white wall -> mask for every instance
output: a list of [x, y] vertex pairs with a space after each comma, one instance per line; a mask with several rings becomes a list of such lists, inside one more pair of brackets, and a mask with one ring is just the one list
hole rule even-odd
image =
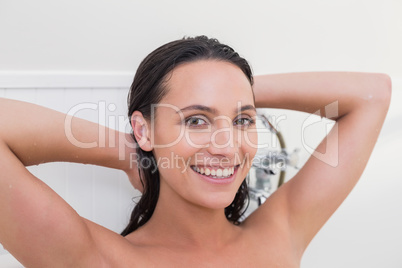
[[256, 73], [310, 70], [353, 70], [386, 72], [394, 76], [401, 76], [402, 44], [402, 18], [400, 14], [402, 3], [397, 0], [340, 0], [336, 1], [322, 0], [284, 0], [280, 1], [266, 0], [256, 1], [222, 0], [189, 1], [181, 0], [165, 1], [99, 0], [63, 1], [39, 0], [35, 1], [23, 0], [18, 1], [0, 0], [0, 7], [0, 70], [27, 70], [134, 71], [141, 59], [153, 49], [165, 42], [187, 35], [205, 34], [216, 37], [232, 45], [250, 60]]
[[[381, 72], [389, 73], [396, 81], [402, 79], [402, 2], [397, 0], [349, 0], [327, 1], [322, 0], [242, 1], [187, 1], [183, 0], [163, 1], [136, 1], [120, 0], [52, 1], [48, 0], [28, 1], [16, 1], [0, 0], [0, 74], [0, 89], [0, 96], [24, 99], [62, 110], [85, 100], [96, 102], [102, 98], [112, 102], [124, 102], [125, 80], [108, 81], [95, 75], [81, 94], [68, 87], [68, 79], [64, 80], [64, 88], [52, 89], [62, 78], [55, 78], [53, 83], [37, 85], [35, 89], [10, 89], [11, 85], [27, 86], [25, 81], [16, 81], [10, 78], [10, 73], [15, 75], [54, 77], [58, 74], [107, 74], [111, 77], [133, 75], [140, 61], [152, 50], [163, 43], [186, 35], [190, 36], [204, 34], [215, 37], [231, 45], [250, 61], [256, 74], [278, 72], [339, 70]], [[391, 108], [380, 139], [363, 177], [353, 192], [312, 242], [302, 262], [302, 267], [401, 267], [402, 233], [399, 228], [402, 224], [400, 188], [401, 184], [397, 160], [398, 152], [402, 150], [401, 130], [402, 114], [401, 82], [395, 88]], [[126, 190], [127, 182], [122, 174], [97, 169], [74, 167], [69, 164], [62, 164], [66, 172], [61, 174], [55, 170], [55, 163], [34, 172], [52, 186], [83, 215], [116, 231], [120, 229], [134, 193]], [[280, 126], [291, 148], [300, 147], [300, 124], [304, 119], [304, 114], [287, 112], [288, 120], [283, 121]], [[107, 193], [106, 189], [116, 182], [109, 179], [116, 176], [123, 200], [114, 200], [109, 208], [95, 207], [96, 199]], [[70, 168], [74, 174], [90, 177], [86, 180], [87, 188], [76, 187]], [[104, 215], [117, 208], [117, 222]], [[60, 93], [69, 96], [62, 104], [50, 100], [60, 99]], [[80, 198], [89, 198], [87, 207], [78, 206]], [[81, 114], [89, 119], [95, 120], [92, 114]], [[109, 92], [119, 86], [114, 95]], [[58, 177], [57, 182], [53, 182], [52, 177]], [[268, 111], [273, 114], [284, 111]], [[119, 109], [124, 110], [123, 103]]]

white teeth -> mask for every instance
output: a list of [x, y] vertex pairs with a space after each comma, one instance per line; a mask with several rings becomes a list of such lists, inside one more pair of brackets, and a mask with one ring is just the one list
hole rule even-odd
[[201, 167], [202, 168], [196, 167], [192, 167], [194, 168], [192, 169], [201, 174], [206, 174], [204, 175], [210, 176], [208, 175], [219, 177], [226, 177], [231, 176], [234, 172], [234, 167], [221, 169], [212, 169]]
[[226, 167], [223, 171], [222, 176], [226, 177], [227, 175], [228, 177], [229, 171]]

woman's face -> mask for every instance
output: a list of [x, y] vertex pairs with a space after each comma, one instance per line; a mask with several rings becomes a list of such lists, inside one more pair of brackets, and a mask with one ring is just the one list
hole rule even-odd
[[224, 208], [232, 202], [238, 189], [248, 172], [257, 149], [257, 137], [256, 128], [254, 123], [256, 114], [251, 85], [242, 71], [236, 66], [228, 62], [209, 60], [201, 60], [194, 62], [182, 64], [175, 68], [169, 76], [166, 85], [168, 92], [159, 104], [155, 106], [155, 119], [151, 126], [153, 152], [158, 165], [161, 182], [160, 198], [167, 197], [171, 202], [175, 197], [200, 206], [216, 209]]

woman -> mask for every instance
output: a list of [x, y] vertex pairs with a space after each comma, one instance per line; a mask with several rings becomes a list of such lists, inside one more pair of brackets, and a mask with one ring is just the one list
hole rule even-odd
[[[129, 96], [129, 112], [135, 141], [138, 145], [136, 150], [126, 150], [124, 160], [120, 160], [118, 147], [79, 148], [70, 143], [64, 129], [65, 115], [36, 105], [2, 99], [0, 103], [0, 158], [0, 243], [27, 267], [292, 267], [298, 267], [303, 253], [310, 241], [350, 192], [362, 173], [377, 139], [389, 106], [392, 85], [388, 76], [381, 74], [353, 73], [301, 73], [258, 76], [253, 80], [248, 63], [230, 48], [206, 37], [198, 37], [175, 41], [165, 45], [150, 54], [138, 68]], [[256, 151], [255, 109], [260, 107], [291, 109], [311, 113], [321, 110], [321, 114], [337, 121], [334, 128], [316, 149], [316, 157], [311, 157], [297, 175], [275, 192], [268, 200], [243, 222], [238, 223], [246, 198], [247, 185], [244, 180]], [[68, 204], [23, 167], [50, 161], [66, 161], [95, 164], [124, 170], [135, 187], [143, 190], [143, 197], [133, 212], [131, 220], [121, 236], [79, 216]], [[74, 119], [71, 127], [76, 139], [85, 142], [96, 141], [98, 133], [97, 125], [80, 119]], [[130, 136], [123, 133], [110, 136], [119, 141]], [[144, 159], [156, 166], [143, 165]]]

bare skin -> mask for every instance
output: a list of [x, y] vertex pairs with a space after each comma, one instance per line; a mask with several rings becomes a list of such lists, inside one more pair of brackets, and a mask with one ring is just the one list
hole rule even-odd
[[[254, 126], [239, 125], [239, 118], [253, 117], [256, 112], [252, 109], [234, 113], [238, 100], [242, 100], [241, 105], [290, 109], [313, 113], [338, 100], [335, 128], [323, 141], [316, 150], [325, 153], [324, 159], [312, 156], [297, 175], [279, 189], [240, 226], [233, 225], [226, 220], [222, 211], [232, 200], [237, 189], [248, 171], [246, 167], [238, 169], [233, 182], [217, 186], [200, 180], [193, 169], [183, 171], [183, 167], [161, 169], [161, 194], [155, 211], [150, 221], [136, 231], [124, 237], [81, 217], [62, 199], [41, 181], [26, 170], [25, 166], [54, 161], [65, 161], [95, 164], [124, 170], [134, 185], [139, 185], [136, 169], [130, 169], [129, 156], [130, 150], [126, 150], [126, 160], [118, 161], [118, 148], [103, 148], [81, 149], [72, 145], [64, 134], [65, 115], [36, 105], [8, 100], [0, 99], [0, 216], [0, 242], [26, 267], [170, 267], [298, 267], [303, 253], [314, 236], [351, 191], [363, 172], [378, 136], [389, 106], [391, 91], [390, 79], [387, 75], [360, 73], [302, 73], [259, 76], [255, 78], [254, 92], [256, 103], [254, 103], [250, 85], [240, 70], [229, 63], [213, 61], [200, 61], [181, 65], [174, 70], [168, 84], [169, 92], [162, 101], [181, 108], [194, 104], [215, 108], [216, 114], [197, 111], [186, 111], [185, 116], [196, 116], [202, 119], [195, 122], [203, 128], [209, 126], [215, 131], [229, 127], [232, 132], [255, 141]], [[146, 121], [138, 113], [133, 121], [134, 132], [143, 150], [152, 150], [156, 156], [162, 157], [171, 151], [194, 164], [194, 154], [228, 160], [228, 166], [236, 165], [238, 161], [255, 154], [255, 148], [227, 132], [219, 132], [214, 136], [216, 143], [211, 142], [211, 133], [202, 132], [194, 126], [186, 127], [192, 142], [199, 144], [210, 144], [205, 148], [193, 148], [186, 139], [166, 148], [159, 148], [154, 144], [165, 144], [173, 140], [176, 132], [183, 128], [173, 110], [161, 109], [157, 111], [156, 125], [153, 133]], [[79, 141], [96, 141], [98, 125], [75, 118], [72, 127], [74, 135]], [[116, 133], [116, 142], [130, 139], [126, 134]], [[219, 147], [231, 140], [236, 146]], [[222, 115], [228, 120], [213, 120]], [[336, 166], [328, 165], [335, 162]]]

